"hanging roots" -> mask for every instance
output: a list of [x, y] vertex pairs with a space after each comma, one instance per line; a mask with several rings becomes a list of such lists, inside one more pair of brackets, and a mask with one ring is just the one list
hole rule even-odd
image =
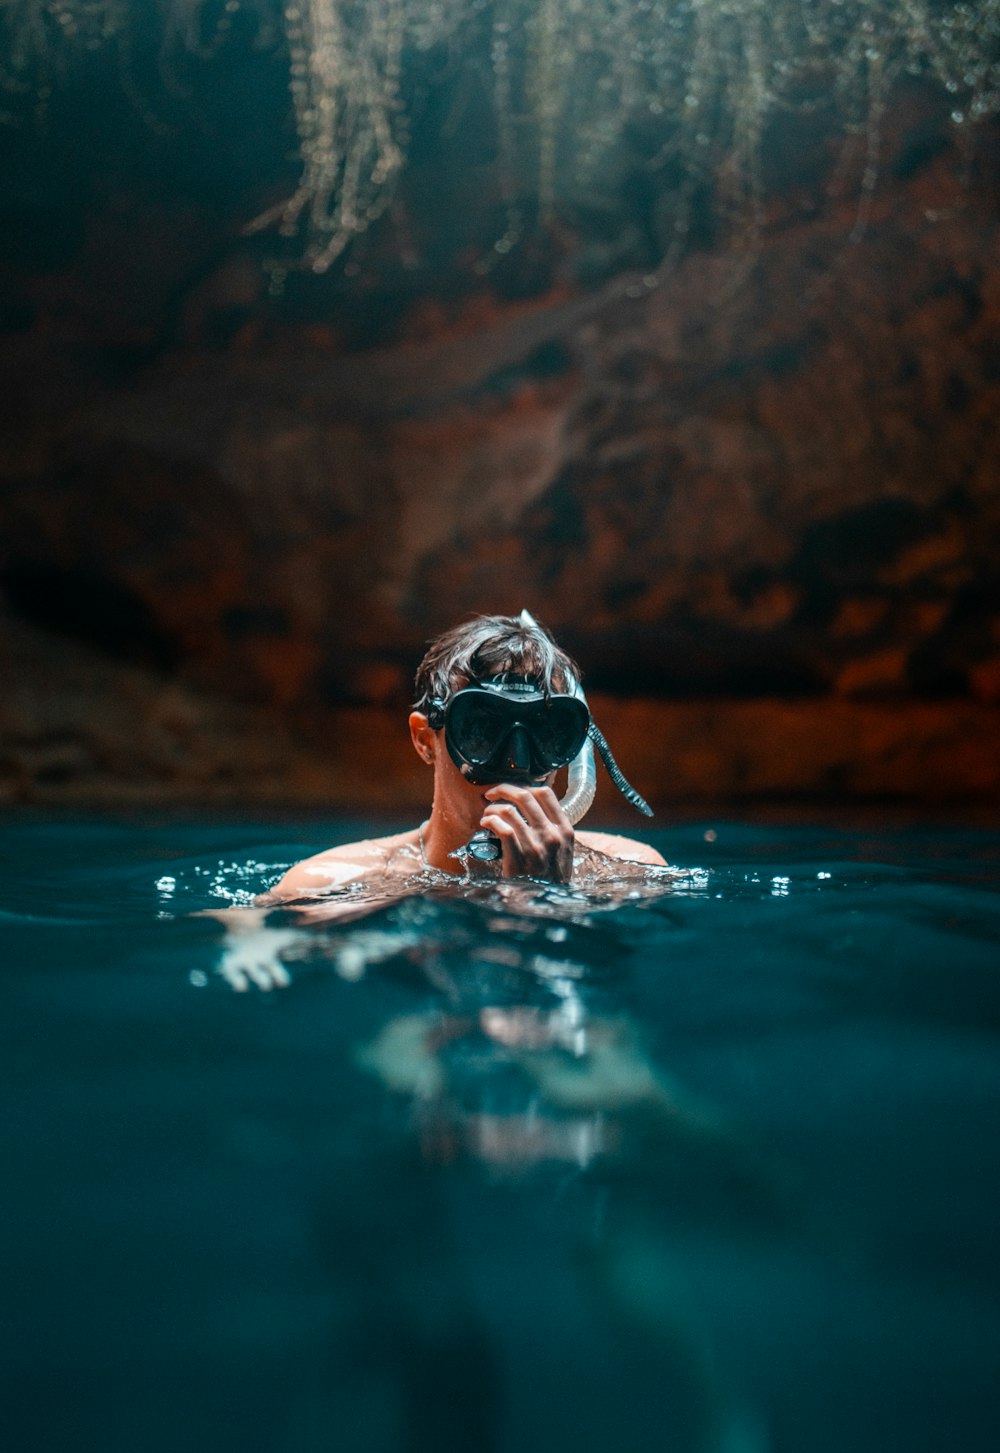
[[[126, 55], [139, 26], [159, 25], [164, 59], [180, 48], [207, 59], [226, 41], [236, 16], [262, 40], [284, 45], [301, 163], [300, 182], [291, 197], [250, 226], [303, 237], [303, 262], [321, 272], [385, 210], [406, 160], [409, 138], [407, 75], [443, 49], [454, 63], [482, 68], [494, 100], [500, 192], [512, 206], [532, 176], [542, 216], [557, 209], [566, 190], [584, 185], [632, 126], [661, 137], [659, 160], [677, 168], [679, 197], [699, 178], [716, 176], [736, 213], [753, 214], [759, 199], [760, 150], [766, 123], [781, 108], [804, 111], [834, 104], [847, 129], [868, 131], [863, 187], [869, 194], [877, 172], [879, 123], [888, 89], [904, 73], [930, 77], [949, 92], [953, 124], [963, 126], [1000, 110], [1000, 0], [587, 0], [10, 0], [0, 0], [0, 29], [7, 58], [0, 79], [10, 94], [44, 99], [73, 49], [115, 45]], [[516, 231], [497, 244], [504, 251], [516, 240]]]

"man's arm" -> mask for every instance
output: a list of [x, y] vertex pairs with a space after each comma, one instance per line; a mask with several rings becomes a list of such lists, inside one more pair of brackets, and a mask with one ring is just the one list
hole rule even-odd
[[257, 897], [253, 907], [205, 911], [204, 915], [216, 918], [226, 930], [218, 972], [240, 993], [253, 985], [263, 990], [287, 986], [290, 980], [281, 956], [301, 945], [301, 929], [284, 924], [280, 928], [266, 924], [267, 910], [296, 900], [317, 899], [316, 908], [301, 907], [301, 918], [346, 916], [357, 911], [356, 905], [322, 901], [325, 894], [347, 883], [371, 875], [373, 862], [380, 865], [385, 861], [372, 843], [359, 843], [326, 850], [293, 866], [271, 890]]
[[627, 838], [623, 836], [601, 832], [581, 831], [577, 833], [577, 839], [583, 847], [595, 850], [610, 858], [653, 866], [669, 866], [664, 858], [651, 846], [641, 841]]
[[385, 861], [375, 855], [373, 842], [362, 842], [324, 850], [293, 866], [278, 883], [255, 901], [263, 905], [275, 905], [286, 900], [319, 896], [364, 876]]
[[405, 864], [408, 850], [414, 872], [420, 867], [417, 830], [411, 830], [382, 837], [329, 848], [293, 866], [268, 894], [258, 899], [258, 903], [274, 906], [289, 899], [319, 897], [359, 879], [375, 882], [384, 876], [391, 862], [398, 855]]

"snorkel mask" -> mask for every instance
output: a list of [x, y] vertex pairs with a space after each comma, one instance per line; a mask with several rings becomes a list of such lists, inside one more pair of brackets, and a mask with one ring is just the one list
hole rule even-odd
[[575, 695], [546, 695], [531, 678], [507, 675], [469, 685], [451, 697], [442, 713], [446, 745], [451, 758], [466, 779], [479, 786], [509, 781], [537, 784], [576, 757], [585, 742], [591, 718], [585, 702]]
[[[604, 737], [593, 721], [580, 684], [571, 678], [571, 690], [561, 693], [545, 692], [535, 678], [508, 673], [468, 684], [445, 701], [436, 697], [427, 704], [428, 724], [435, 729], [444, 728], [447, 751], [463, 776], [476, 786], [508, 782], [537, 785], [558, 768], [568, 766], [568, 788], [560, 804], [573, 824], [581, 820], [592, 804], [597, 787], [593, 750], [595, 745], [615, 786], [640, 812], [652, 817], [652, 810], [621, 773]], [[490, 861], [500, 858], [502, 850], [499, 838], [483, 829], [455, 857]], [[521, 613], [521, 622], [528, 626], [537, 625], [527, 611]]]

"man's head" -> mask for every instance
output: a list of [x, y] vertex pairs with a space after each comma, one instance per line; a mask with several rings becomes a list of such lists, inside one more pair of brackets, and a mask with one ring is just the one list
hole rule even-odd
[[575, 662], [557, 646], [549, 632], [533, 620], [503, 615], [481, 615], [445, 633], [432, 642], [416, 673], [414, 710], [426, 714], [433, 701], [446, 703], [453, 694], [472, 683], [495, 679], [508, 674], [532, 679], [544, 694], [570, 692], [581, 674]]
[[578, 674], [575, 663], [527, 613], [519, 617], [479, 616], [434, 640], [417, 673], [415, 705], [409, 723], [417, 752], [438, 769], [438, 789], [456, 773], [465, 791], [499, 782], [551, 782], [557, 768], [579, 752], [590, 720], [586, 705], [575, 696]]

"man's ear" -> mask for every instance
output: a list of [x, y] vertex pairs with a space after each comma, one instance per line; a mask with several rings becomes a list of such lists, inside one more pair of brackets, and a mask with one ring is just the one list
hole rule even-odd
[[434, 763], [436, 754], [436, 733], [430, 726], [424, 713], [417, 711], [412, 711], [409, 717], [409, 728], [414, 748], [423, 761], [430, 765]]

